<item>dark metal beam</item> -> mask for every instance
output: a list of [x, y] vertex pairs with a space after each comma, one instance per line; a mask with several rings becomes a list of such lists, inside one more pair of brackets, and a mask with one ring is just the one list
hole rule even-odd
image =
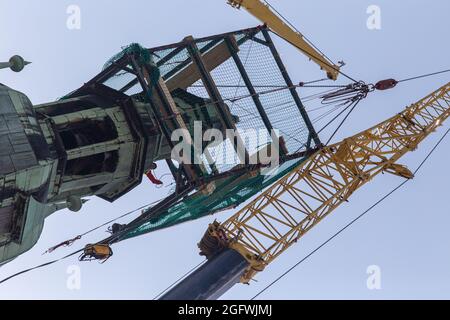
[[[158, 67], [163, 65], [171, 59], [181, 52], [184, 48], [185, 47], [181, 46], [177, 48], [176, 48], [166, 55], [160, 59], [157, 63], [157, 65]], [[151, 53], [154, 55], [155, 55], [155, 53]]]
[[204, 63], [200, 53], [192, 37], [187, 37], [185, 40], [189, 53], [201, 76], [201, 79], [205, 88], [209, 95], [211, 100], [216, 104], [218, 112], [221, 116], [226, 128], [230, 129], [234, 129], [234, 124], [230, 114], [226, 110], [226, 106], [219, 92], [209, 71]]
[[89, 85], [93, 83], [101, 83], [105, 82], [105, 81], [116, 73], [123, 68], [126, 67], [129, 61], [129, 57], [125, 55], [126, 56], [124, 56], [120, 58], [101, 72], [87, 83], [87, 85]]
[[[254, 87], [248, 74], [245, 69], [245, 67], [242, 62], [238, 54], [238, 49], [235, 43], [229, 35], [225, 39], [229, 50], [236, 65], [247, 88], [252, 97], [254, 103], [268, 132], [270, 134], [272, 133], [273, 127], [264, 108]], [[285, 144], [280, 143], [280, 150], [284, 156], [285, 155], [288, 154], [288, 150], [286, 148]]]
[[267, 47], [269, 46], [269, 44], [263, 40], [260, 39], [256, 37], [256, 34], [252, 35], [254, 36], [249, 37], [249, 40], [251, 40], [259, 44], [263, 45]]
[[[182, 62], [166, 74], [164, 76], [165, 81], [183, 69], [187, 66], [192, 63], [192, 59], [188, 58]], [[216, 39], [214, 40], [213, 40], [201, 49], [200, 51], [201, 55], [213, 47], [221, 41], [223, 39]], [[187, 48], [185, 47], [187, 46], [183, 45], [182, 49]]]
[[[170, 102], [166, 96], [163, 89], [159, 83], [155, 83], [155, 90], [157, 94], [165, 113], [166, 113], [165, 117], [171, 120], [172, 125], [174, 130], [177, 129], [187, 129], [181, 126], [177, 120], [177, 116], [174, 112], [170, 106]], [[184, 169], [184, 170], [189, 180], [195, 182], [201, 174], [198, 173], [202, 172], [197, 164], [187, 164], [183, 163], [179, 165]], [[169, 144], [173, 150], [174, 145], [170, 140]], [[192, 156], [194, 153], [194, 146], [190, 146], [192, 147]], [[193, 161], [190, 163], [194, 163]]]
[[[256, 27], [239, 30], [205, 37], [197, 38], [195, 40], [196, 43], [201, 42], [213, 40], [215, 40], [219, 38], [222, 39], [226, 36], [228, 35], [247, 34], [255, 34], [259, 31], [264, 28], [266, 28], [266, 27], [262, 25]], [[183, 45], [184, 41], [180, 42], [167, 45], [160, 46], [149, 49], [147, 49], [151, 52], [159, 51], [174, 48], [176, 48]]]
[[[198, 49], [193, 38], [192, 37], [188, 37], [184, 40], [188, 49], [189, 53], [201, 76], [202, 81], [208, 94], [213, 102], [216, 106], [216, 109], [221, 116], [221, 119], [226, 129], [236, 129], [232, 116], [221, 95], [209, 71], [206, 66]], [[245, 147], [245, 152], [244, 159], [245, 163], [249, 163], [249, 156]], [[237, 140], [237, 136], [235, 136], [233, 146], [238, 153]]]
[[278, 66], [286, 83], [301, 114], [310, 133], [311, 138], [312, 138], [317, 146], [321, 146], [322, 144], [314, 127], [313, 126], [311, 121], [308, 115], [293, 83], [286, 69], [276, 48], [275, 47], [273, 42], [267, 29], [263, 28], [262, 32], [266, 40]]
[[[181, 62], [175, 67], [162, 77], [165, 81], [183, 69], [191, 63], [192, 63], [192, 59], [189, 58]], [[180, 47], [176, 48], [171, 52], [160, 60], [157, 64], [157, 68], [163, 66], [164, 64], [183, 50], [186, 48], [183, 42]], [[201, 49], [201, 54], [207, 51], [223, 39], [217, 39], [212, 41]], [[121, 92], [125, 92], [131, 88], [138, 83], [138, 79], [134, 79], [126, 85], [120, 89]]]
[[159, 111], [154, 105], [151, 100], [153, 94], [153, 90], [147, 84], [143, 73], [140, 67], [135, 58], [131, 55], [131, 63], [137, 75], [137, 78], [143, 90], [147, 95], [149, 99], [149, 103], [151, 107], [155, 120], [157, 123], [159, 128], [161, 129], [164, 136], [167, 140], [168, 144], [172, 147], [174, 146], [171, 140], [171, 134], [162, 120], [162, 115]]
[[[176, 48], [173, 50], [168, 54], [162, 58], [157, 62], [157, 67], [159, 67], [163, 65], [169, 60], [183, 50], [185, 48], [182, 46], [178, 48]], [[131, 88], [138, 83], [138, 79], [136, 78], [131, 81], [126, 85], [122, 88], [120, 90], [121, 92], [125, 92]]]
[[[162, 115], [157, 109], [151, 99], [153, 93], [152, 88], [149, 88], [144, 75], [139, 65], [134, 57], [130, 56], [131, 63], [136, 73], [138, 81], [141, 85], [144, 92], [147, 96], [149, 100], [149, 104], [153, 112], [154, 118], [158, 125], [167, 142], [171, 148], [174, 148], [174, 145], [171, 139], [171, 133], [162, 119]], [[187, 169], [183, 166], [181, 166], [182, 171], [186, 177], [190, 177]]]

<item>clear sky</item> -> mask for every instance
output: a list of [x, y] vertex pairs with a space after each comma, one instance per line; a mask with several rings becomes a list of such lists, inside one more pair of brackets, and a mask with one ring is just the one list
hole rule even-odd
[[[126, 45], [135, 41], [150, 47], [179, 41], [187, 35], [204, 36], [257, 25], [257, 21], [244, 11], [239, 12], [226, 5], [225, 0], [116, 1], [108, 0], [44, 0], [38, 1], [0, 0], [0, 60], [7, 60], [12, 54], [20, 54], [34, 63], [18, 74], [0, 70], [0, 82], [26, 93], [34, 104], [52, 101], [79, 87], [99, 72], [104, 62]], [[449, 155], [450, 141], [446, 141], [436, 152], [415, 180], [309, 259], [263, 295], [267, 299], [357, 299], [450, 298], [450, 213], [448, 207]], [[446, 0], [372, 0], [314, 1], [272, 0], [273, 4], [333, 59], [347, 61], [346, 72], [359, 79], [372, 82], [391, 77], [402, 78], [449, 68], [448, 53], [450, 46], [448, 41], [450, 2]], [[196, 244], [214, 217], [207, 217], [197, 221], [123, 242], [113, 247], [115, 256], [103, 265], [94, 262], [79, 264], [75, 258], [24, 275], [0, 286], [0, 298], [77, 299], [151, 299], [180, 276], [201, 261]], [[170, 189], [156, 190], [150, 183], [146, 182], [112, 205], [93, 198], [80, 213], [61, 211], [48, 218], [40, 241], [33, 249], [0, 269], [0, 278], [63, 255], [87, 243], [101, 239], [106, 235], [102, 229], [69, 248], [46, 256], [41, 255], [47, 248], [144, 204], [149, 203], [165, 195]], [[248, 286], [238, 285], [223, 297], [230, 299], [248, 299], [400, 182], [400, 178], [384, 174], [355, 194], [350, 202], [336, 211], [257, 277], [258, 282]], [[449, 75], [408, 83], [388, 92], [375, 93], [362, 103], [336, 139], [356, 133], [389, 117], [448, 82]], [[295, 82], [320, 78], [322, 74], [297, 51], [278, 39], [277, 46]], [[404, 158], [403, 162], [414, 169], [450, 124], [446, 124], [414, 153]], [[369, 30], [366, 25], [367, 9], [371, 4], [381, 8], [381, 30]], [[81, 10], [81, 30], [69, 30], [66, 25], [68, 5], [77, 5]], [[368, 266], [377, 265], [381, 271], [381, 290], [369, 290], [366, 284]], [[73, 265], [81, 267], [81, 289], [71, 290], [67, 287], [68, 268]], [[215, 218], [223, 221], [231, 213], [222, 213]]]

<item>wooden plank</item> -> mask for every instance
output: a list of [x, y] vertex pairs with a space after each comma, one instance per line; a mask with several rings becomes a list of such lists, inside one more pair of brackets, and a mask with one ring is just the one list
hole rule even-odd
[[[170, 92], [178, 88], [186, 89], [190, 86], [196, 82], [201, 79], [201, 75], [197, 67], [192, 62], [184, 69], [166, 81], [166, 85]], [[210, 72], [231, 58], [231, 54], [226, 43], [222, 41], [221, 43], [202, 55], [203, 60], [205, 65]], [[231, 39], [238, 51], [239, 50], [234, 35]]]

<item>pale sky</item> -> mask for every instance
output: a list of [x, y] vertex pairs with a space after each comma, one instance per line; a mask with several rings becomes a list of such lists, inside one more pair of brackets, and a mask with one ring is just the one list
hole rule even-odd
[[[33, 62], [21, 73], [0, 70], [0, 82], [25, 93], [34, 104], [52, 101], [79, 87], [99, 72], [105, 61], [119, 51], [122, 46], [135, 42], [151, 47], [179, 41], [189, 34], [199, 37], [255, 26], [260, 23], [244, 11], [238, 11], [228, 6], [225, 0], [158, 1], [138, 0], [121, 1], [103, 0], [43, 1], [0, 0], [0, 62], [16, 53]], [[450, 141], [446, 141], [436, 152], [415, 180], [309, 259], [259, 298], [270, 299], [450, 299], [450, 213], [448, 207], [449, 153]], [[345, 71], [358, 79], [370, 82], [392, 77], [399, 79], [449, 68], [447, 35], [450, 25], [447, 15], [450, 10], [450, 2], [446, 0], [407, 0], [392, 1], [384, 0], [306, 1], [272, 0], [273, 4], [335, 61], [343, 59], [347, 64]], [[232, 212], [226, 212], [120, 243], [114, 246], [114, 256], [105, 264], [81, 263], [75, 258], [20, 276], [0, 286], [0, 299], [152, 299], [175, 280], [202, 260], [198, 253], [197, 244], [207, 227], [215, 218], [224, 221]], [[102, 229], [78, 242], [72, 248], [59, 250], [52, 255], [41, 256], [47, 248], [77, 235], [108, 220], [166, 195], [169, 189], [157, 190], [147, 181], [112, 205], [99, 199], [92, 199], [80, 213], [61, 211], [48, 218], [40, 240], [34, 248], [0, 269], [0, 278], [63, 255], [106, 236]], [[402, 181], [397, 177], [384, 174], [355, 194], [349, 203], [342, 206], [272, 264], [249, 286], [237, 285], [222, 298], [229, 299], [248, 299]], [[448, 74], [402, 85], [391, 91], [375, 93], [364, 101], [336, 137], [335, 141], [363, 130], [389, 117], [448, 82]], [[314, 80], [323, 76], [316, 66], [309, 62], [295, 49], [277, 38], [276, 44], [294, 82]], [[450, 125], [446, 125], [425, 141], [417, 151], [401, 160], [413, 170]], [[68, 5], [77, 5], [81, 11], [81, 30], [69, 30], [66, 25]], [[369, 290], [366, 284], [368, 267], [374, 265], [381, 269], [381, 290]], [[368, 18], [367, 7], [377, 5], [381, 10], [381, 30], [368, 30], [366, 23]], [[70, 290], [67, 286], [68, 268], [73, 265], [81, 267], [81, 290]]]

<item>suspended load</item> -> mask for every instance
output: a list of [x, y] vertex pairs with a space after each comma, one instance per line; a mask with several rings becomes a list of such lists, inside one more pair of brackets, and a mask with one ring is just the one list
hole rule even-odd
[[[0, 187], [7, 191], [1, 193], [0, 218], [0, 263], [8, 261], [31, 248], [39, 238], [46, 217], [61, 209], [82, 210], [87, 197], [94, 195], [112, 203], [140, 184], [145, 175], [158, 188], [165, 187], [158, 174], [165, 167], [170, 174], [167, 185], [174, 185], [172, 192], [156, 205], [144, 211], [134, 220], [114, 230], [105, 243], [112, 243], [236, 207], [282, 177], [322, 145], [273, 43], [268, 29], [262, 26], [254, 28], [196, 39], [189, 37], [180, 42], [148, 49], [136, 44], [129, 45], [107, 62], [101, 72], [81, 87], [57, 101], [34, 106], [21, 94], [2, 86], [0, 94], [10, 98], [11, 103], [1, 109], [2, 117], [11, 115], [19, 119], [23, 110], [28, 114], [29, 124], [16, 122], [23, 135], [20, 141], [29, 141], [27, 157], [13, 163], [11, 159], [16, 154], [6, 155], [11, 164], [0, 167]], [[193, 144], [189, 161], [181, 154], [174, 156], [172, 151], [180, 141], [195, 142], [196, 134], [200, 135], [200, 144]], [[204, 139], [211, 130], [220, 133], [224, 139], [219, 141]], [[77, 238], [62, 243], [52, 249], [71, 245]], [[275, 164], [263, 163], [263, 158], [276, 158]], [[172, 141], [173, 134], [181, 131], [180, 140]], [[12, 174], [14, 178], [5, 183], [5, 177]], [[285, 89], [273, 91], [273, 86]], [[32, 178], [31, 184], [22, 183]], [[228, 136], [230, 129], [235, 134]]]

